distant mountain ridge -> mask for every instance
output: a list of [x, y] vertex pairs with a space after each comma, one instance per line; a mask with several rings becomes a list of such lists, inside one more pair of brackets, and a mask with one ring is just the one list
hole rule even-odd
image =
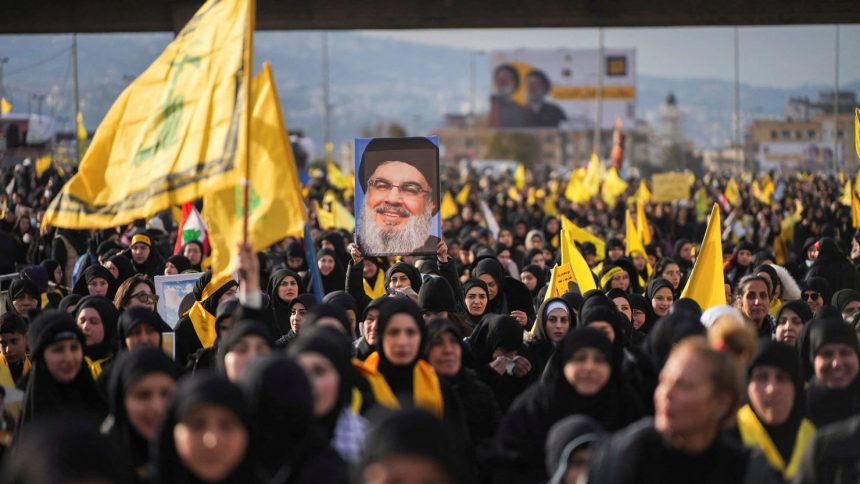
[[[411, 133], [428, 131], [440, 125], [446, 112], [466, 112], [471, 102], [470, 63], [475, 62], [475, 94], [479, 111], [486, 109], [489, 90], [487, 57], [474, 55], [471, 50], [418, 44], [362, 35], [354, 32], [333, 32], [328, 34], [330, 67], [330, 102], [332, 106], [332, 134], [337, 144], [359, 136], [362, 127], [396, 120]], [[0, 56], [13, 59], [6, 67], [5, 86], [17, 112], [27, 112], [29, 100], [34, 113], [37, 105], [34, 94], [47, 94], [42, 112], [56, 115], [65, 129], [72, 128], [72, 110], [70, 49], [71, 37], [67, 36], [0, 36]], [[317, 32], [266, 32], [257, 34], [255, 59], [272, 61], [288, 127], [302, 129], [322, 147], [323, 125], [321, 34]], [[81, 35], [78, 40], [81, 104], [87, 127], [93, 130], [124, 87], [156, 58], [172, 36], [168, 34]], [[700, 147], [720, 147], [730, 139], [733, 98], [733, 83], [712, 79], [676, 79], [640, 75], [638, 81], [637, 116], [650, 121], [655, 132], [659, 127], [659, 109], [669, 91], [674, 92], [682, 113], [682, 131]], [[819, 92], [833, 86], [801, 86], [789, 89], [741, 84], [741, 105], [745, 122], [755, 117], [783, 116], [786, 101], [792, 96], [806, 96], [816, 100]], [[842, 84], [841, 89], [860, 91], [860, 80]]]

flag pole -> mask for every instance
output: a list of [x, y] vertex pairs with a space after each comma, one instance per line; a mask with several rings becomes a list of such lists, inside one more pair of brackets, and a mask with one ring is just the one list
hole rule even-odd
[[245, 142], [244, 150], [245, 164], [245, 172], [242, 176], [243, 196], [243, 243], [248, 243], [249, 204], [250, 178], [250, 167], [251, 161], [250, 157], [251, 147], [250, 127], [252, 115], [252, 82], [254, 37], [256, 8], [256, 0], [248, 0], [248, 24], [246, 30], [245, 45], [242, 76], [245, 98], [243, 127]]

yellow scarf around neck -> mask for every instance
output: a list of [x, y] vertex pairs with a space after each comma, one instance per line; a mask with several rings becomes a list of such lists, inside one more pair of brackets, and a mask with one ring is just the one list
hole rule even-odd
[[744, 444], [748, 447], [761, 449], [771, 467], [781, 472], [785, 479], [791, 479], [797, 471], [801, 459], [805, 450], [816, 430], [813, 424], [808, 419], [803, 419], [798, 430], [790, 461], [787, 465], [771, 438], [748, 403], [737, 412], [737, 424]]
[[375, 299], [386, 295], [387, 294], [384, 282], [385, 277], [381, 273], [381, 271], [377, 273], [376, 280], [372, 288], [366, 279], [362, 278], [365, 292], [371, 299]]
[[202, 293], [200, 300], [195, 302], [187, 314], [191, 321], [198, 338], [201, 343], [203, 348], [211, 348], [217, 338], [216, 326], [216, 317], [206, 310], [202, 303], [222, 288], [226, 284], [233, 280], [231, 276], [225, 276], [216, 280], [214, 279], [207, 284]]
[[[444, 401], [441, 390], [441, 385], [437, 374], [430, 364], [420, 358], [414, 366], [413, 381], [413, 397], [414, 405], [431, 413], [442, 419], [444, 414]], [[380, 358], [378, 352], [373, 352], [361, 365], [357, 367], [369, 383], [376, 400], [382, 406], [392, 409], [401, 409], [400, 404], [384, 377], [378, 370]]]

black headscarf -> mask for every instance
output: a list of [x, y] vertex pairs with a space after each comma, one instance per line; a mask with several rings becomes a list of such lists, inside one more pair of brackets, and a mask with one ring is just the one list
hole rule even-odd
[[344, 290], [345, 286], [345, 271], [341, 262], [334, 251], [330, 249], [320, 249], [316, 255], [316, 260], [318, 261], [324, 256], [331, 256], [335, 262], [334, 267], [328, 275], [323, 275], [320, 271], [320, 278], [322, 282], [323, 290], [324, 294], [340, 290]]
[[523, 339], [523, 330], [516, 318], [508, 315], [490, 314], [485, 314], [469, 338], [475, 368], [480, 368], [488, 364], [493, 360], [492, 355], [497, 348], [522, 352], [524, 346]]
[[646, 338], [642, 346], [642, 351], [650, 363], [656, 375], [661, 371], [667, 360], [673, 347], [682, 340], [690, 336], [706, 335], [707, 331], [700, 321], [682, 314], [670, 314], [658, 320]]
[[84, 336], [70, 315], [54, 311], [46, 311], [33, 321], [28, 330], [28, 340], [31, 351], [32, 368], [27, 377], [19, 382], [25, 392], [21, 417], [21, 426], [28, 424], [35, 419], [62, 409], [68, 410], [75, 409], [92, 413], [95, 418], [104, 418], [106, 408], [88, 368], [83, 359], [74, 380], [69, 383], [61, 383], [55, 380], [48, 370], [44, 358], [44, 353], [52, 344], [70, 340], [77, 340], [82, 348], [86, 345]]
[[212, 280], [212, 271], [207, 271], [195, 281], [192, 292], [196, 301], [201, 301], [203, 308], [212, 315], [216, 315], [220, 298], [231, 289], [239, 284], [234, 280], [230, 279], [219, 288], [207, 299], [203, 300], [203, 295], [206, 288]]
[[7, 292], [7, 312], [17, 312], [12, 305], [12, 301], [21, 296], [27, 294], [34, 298], [37, 301], [35, 310], [31, 311], [31, 314], [21, 314], [22, 317], [29, 319], [38, 314], [41, 306], [41, 294], [36, 284], [31, 280], [24, 278], [13, 280]]
[[289, 301], [285, 301], [280, 298], [278, 294], [279, 290], [279, 285], [285, 278], [290, 277], [295, 281], [298, 287], [297, 295], [305, 293], [301, 277], [293, 271], [288, 269], [280, 269], [272, 274], [269, 281], [268, 290], [275, 324], [279, 331], [280, 335], [288, 333], [290, 329], [289, 322], [290, 315], [289, 308]]
[[[794, 448], [797, 432], [804, 415], [804, 393], [800, 373], [800, 365], [796, 351], [791, 346], [771, 340], [761, 340], [758, 345], [756, 352], [747, 365], [747, 382], [750, 382], [753, 369], [759, 366], [769, 366], [776, 367], [784, 371], [789, 375], [794, 386], [795, 397], [790, 414], [786, 421], [779, 425], [773, 426], [769, 425], [756, 413], [760, 422], [771, 438], [785, 462], [790, 462]], [[751, 409], [755, 412], [755, 408], [750, 404]]]
[[329, 304], [334, 306], [344, 312], [345, 316], [347, 311], [353, 311], [354, 315], [358, 318], [358, 310], [355, 298], [346, 291], [334, 291], [336, 292], [329, 293], [325, 295], [322, 301], [323, 304]]
[[129, 252], [129, 257], [137, 273], [148, 275], [151, 277], [158, 275], [158, 268], [162, 265], [164, 261], [157, 249], [152, 243], [154, 239], [148, 231], [144, 230], [136, 230], [130, 234], [133, 241], [135, 235], [143, 235], [149, 238], [150, 243], [148, 245], [150, 249], [148, 257], [143, 263], [139, 264], [135, 262]]
[[[180, 254], [184, 256], [185, 249], [190, 245], [194, 245], [198, 246], [201, 256], [201, 263], [205, 258], [205, 253], [204, 244], [197, 240], [190, 240], [182, 246], [180, 250]], [[202, 272], [201, 264], [195, 264], [191, 263], [190, 259], [188, 259], [189, 264], [190, 264], [189, 268], [193, 269], [199, 272]]]
[[127, 349], [125, 339], [135, 327], [141, 324], [146, 324], [152, 327], [154, 330], [159, 332], [159, 347], [161, 346], [162, 336], [161, 334], [163, 330], [162, 325], [165, 324], [158, 316], [157, 314], [145, 307], [139, 306], [126, 308], [119, 317], [117, 329], [118, 347], [120, 351]]
[[115, 281], [118, 288], [125, 280], [126, 280], [134, 276], [136, 272], [131, 259], [123, 255], [116, 255], [109, 258], [108, 260], [118, 269], [119, 273]]
[[86, 308], [91, 308], [96, 310], [100, 315], [102, 322], [104, 334], [102, 341], [94, 345], [84, 347], [84, 355], [94, 360], [102, 359], [114, 353], [117, 346], [116, 338], [118, 315], [117, 310], [110, 300], [102, 296], [85, 296], [78, 304], [75, 311], [75, 321], [77, 321], [82, 310]]
[[356, 378], [354, 369], [351, 364], [351, 345], [349, 339], [333, 328], [322, 326], [308, 331], [290, 345], [288, 353], [292, 358], [304, 353], [316, 353], [328, 360], [338, 373], [339, 381], [337, 403], [328, 414], [319, 418], [325, 429], [329, 439], [333, 436], [338, 417], [342, 411], [349, 403], [352, 397], [352, 389]]
[[58, 309], [60, 312], [65, 313], [67, 312], [69, 307], [75, 307], [79, 303], [83, 296], [76, 294], [71, 294], [64, 297], [60, 302]]
[[[483, 290], [487, 297], [488, 301], [483, 314], [478, 315], [473, 315], [467, 311], [466, 312], [473, 325], [478, 325], [483, 317], [490, 312], [491, 314], [489, 300], [489, 290], [486, 283], [478, 279], [470, 279], [464, 284], [463, 288], [464, 292], [463, 291], [464, 296], [474, 287], [478, 287]], [[467, 303], [464, 302], [464, 306], [467, 307]]]
[[224, 363], [224, 359], [227, 353], [244, 337], [252, 335], [258, 336], [265, 340], [270, 348], [274, 348], [274, 341], [270, 332], [266, 326], [259, 322], [251, 320], [240, 320], [231, 325], [229, 330], [223, 337], [219, 338], [219, 342], [217, 356], [218, 369], [226, 374]]
[[331, 318], [336, 319], [340, 326], [339, 330], [348, 338], [351, 333], [351, 328], [350, 323], [344, 311], [336, 305], [329, 303], [322, 303], [308, 310], [302, 319], [302, 331], [307, 330], [318, 326], [317, 322], [321, 319], [326, 318]]
[[74, 293], [84, 296], [90, 295], [88, 288], [88, 284], [94, 279], [101, 278], [107, 282], [108, 286], [107, 294], [104, 296], [113, 301], [117, 289], [116, 280], [108, 269], [100, 265], [95, 264], [88, 267], [78, 279], [75, 284], [73, 290]]
[[527, 272], [531, 274], [535, 277], [537, 281], [534, 290], [530, 291], [532, 298], [535, 298], [543, 286], [546, 285], [545, 270], [536, 265], [532, 264], [529, 264], [522, 268], [520, 272]]
[[392, 275], [396, 273], [403, 273], [409, 278], [412, 289], [417, 293], [419, 292], [422, 284], [422, 279], [420, 271], [415, 267], [404, 262], [398, 262], [390, 267], [386, 272], [384, 282], [386, 290], [391, 294], [390, 285]]
[[[414, 397], [413, 380], [413, 368], [421, 356], [423, 347], [426, 340], [426, 327], [418, 306], [409, 298], [393, 298], [382, 306], [377, 321], [377, 345], [379, 357], [378, 369], [385, 379], [397, 399], [401, 401], [411, 402]], [[384, 351], [384, 341], [386, 329], [392, 317], [397, 314], [406, 314], [413, 319], [421, 335], [416, 356], [413, 361], [405, 365], [396, 365], [391, 363]]]
[[186, 257], [182, 255], [174, 255], [170, 257], [164, 262], [171, 263], [176, 269], [178, 274], [181, 274], [192, 269], [193, 266], [190, 260]]
[[561, 484], [568, 469], [570, 457], [576, 450], [599, 442], [608, 435], [601, 425], [591, 417], [586, 415], [572, 415], [561, 420], [553, 425], [546, 439], [546, 467], [547, 475], [551, 477], [547, 484]]
[[432, 277], [423, 283], [418, 295], [418, 304], [422, 312], [435, 312], [446, 311], [450, 313], [457, 311], [457, 305], [454, 292], [447, 280], [442, 277]]
[[582, 311], [578, 327], [586, 327], [598, 321], [604, 321], [610, 324], [614, 333], [614, 339], [612, 340], [613, 352], [613, 356], [618, 360], [612, 362], [613, 367], [620, 367], [624, 354], [624, 350], [628, 335], [626, 328], [626, 317], [621, 314], [617, 309], [600, 306], [595, 306]]
[[260, 482], [256, 461], [257, 453], [254, 447], [255, 437], [248, 405], [241, 391], [223, 376], [209, 372], [198, 372], [192, 377], [185, 378], [180, 381], [173, 402], [153, 444], [151, 453], [155, 472], [155, 482], [188, 483], [202, 482], [182, 461], [177, 452], [175, 443], [174, 432], [175, 427], [202, 406], [207, 405], [217, 406], [235, 415], [249, 434], [248, 444], [242, 459], [233, 472], [221, 483], [233, 483]]
[[179, 372], [177, 367], [160, 349], [146, 348], [138, 348], [131, 351], [125, 352], [118, 357], [111, 370], [109, 385], [109, 409], [113, 418], [109, 434], [118, 447], [125, 450], [133, 466], [138, 469], [145, 465], [149, 459], [149, 441], [142, 436], [134, 427], [130, 421], [125, 406], [125, 398], [130, 387], [142, 378], [155, 373], [165, 374], [174, 380], [178, 378]]
[[289, 258], [301, 258], [302, 262], [301, 266], [297, 269], [294, 270], [297, 272], [301, 272], [306, 271], [310, 268], [308, 266], [307, 255], [303, 246], [300, 242], [294, 241], [288, 244], [286, 252], [286, 256]]
[[856, 301], [860, 301], [860, 292], [851, 288], [847, 288], [836, 291], [833, 295], [831, 304], [837, 308], [842, 313], [844, 309], [849, 303]]
[[779, 308], [776, 315], [776, 321], [778, 322], [784, 310], [788, 309], [796, 313], [804, 324], [808, 323], [812, 318], [812, 314], [807, 304], [801, 300], [794, 300], [783, 303]]

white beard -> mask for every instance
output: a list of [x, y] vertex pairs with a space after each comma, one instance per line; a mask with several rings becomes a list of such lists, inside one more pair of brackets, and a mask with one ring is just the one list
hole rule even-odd
[[428, 203], [423, 214], [410, 216], [405, 225], [400, 229], [378, 224], [375, 218], [375, 211], [367, 206], [362, 210], [359, 220], [358, 238], [362, 250], [365, 254], [380, 255], [408, 254], [413, 252], [424, 244], [430, 234], [432, 215], [432, 205]]

